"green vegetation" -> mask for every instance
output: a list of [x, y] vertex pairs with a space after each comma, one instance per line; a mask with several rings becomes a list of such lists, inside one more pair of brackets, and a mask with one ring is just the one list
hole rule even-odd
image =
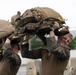
[[[31, 40], [30, 44], [31, 42], [31, 47], [32, 49], [41, 47], [45, 47], [40, 39], [36, 36], [34, 36]], [[76, 49], [76, 37], [74, 37], [74, 38], [70, 44], [68, 46], [72, 49]]]
[[31, 45], [32, 50], [34, 48], [45, 47], [40, 39], [36, 36], [35, 36], [30, 40], [31, 42], [30, 41]]
[[76, 37], [74, 37], [74, 38], [70, 44], [69, 45], [70, 48], [72, 49], [76, 49]]

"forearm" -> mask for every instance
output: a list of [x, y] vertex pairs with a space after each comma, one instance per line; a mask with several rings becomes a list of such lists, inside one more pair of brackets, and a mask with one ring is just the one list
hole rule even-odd
[[41, 58], [41, 51], [39, 50], [33, 50], [29, 51], [28, 47], [29, 49], [29, 44], [23, 44], [25, 45], [20, 45], [21, 50], [20, 48], [22, 57], [27, 58], [36, 59]]
[[5, 57], [9, 57], [7, 56], [12, 55], [12, 49], [10, 44], [9, 43], [5, 43], [2, 48], [3, 50], [2, 55]]
[[69, 50], [67, 47], [60, 46], [57, 42], [57, 40], [55, 38], [54, 32], [52, 31], [51, 30], [50, 35], [47, 39], [46, 37], [47, 42], [47, 46], [48, 46], [50, 52], [56, 56], [62, 59], [66, 59], [69, 58], [70, 55]]
[[5, 43], [3, 46], [3, 54], [2, 52], [3, 56], [3, 57], [7, 58], [9, 61], [10, 63], [11, 61], [12, 65], [19, 65], [20, 63], [20, 59], [17, 54], [13, 53], [11, 49], [12, 49], [10, 44], [9, 43]]
[[33, 58], [33, 56], [31, 52], [29, 50], [29, 44], [27, 43], [28, 44], [20, 45], [20, 48], [22, 57], [27, 58]]
[[46, 38], [47, 43], [47, 47], [50, 51], [55, 49], [58, 45], [56, 40], [54, 36], [52, 37]]
[[21, 60], [18, 54], [12, 53], [12, 55], [8, 56], [9, 62], [13, 63], [12, 64], [12, 65], [17, 66], [21, 64]]
[[50, 31], [50, 35], [47, 37], [46, 38], [47, 43], [47, 47], [49, 51], [53, 50], [57, 47], [58, 43], [57, 45], [57, 40], [55, 39], [55, 35], [53, 31]]

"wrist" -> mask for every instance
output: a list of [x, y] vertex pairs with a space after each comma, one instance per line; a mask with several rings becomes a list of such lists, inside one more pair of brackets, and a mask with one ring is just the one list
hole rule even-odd
[[54, 31], [50, 31], [50, 37], [54, 37], [55, 36]]
[[10, 44], [10, 39], [8, 37], [5, 42], [6, 43]]

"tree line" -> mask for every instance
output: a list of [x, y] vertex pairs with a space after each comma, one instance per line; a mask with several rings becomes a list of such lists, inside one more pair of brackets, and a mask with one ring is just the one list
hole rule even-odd
[[[45, 46], [44, 46], [41, 40], [36, 36], [32, 37], [34, 38], [31, 38], [30, 44], [32, 49], [42, 47], [47, 47]], [[75, 50], [76, 48], [76, 36], [75, 36], [71, 43], [68, 45], [70, 48]]]

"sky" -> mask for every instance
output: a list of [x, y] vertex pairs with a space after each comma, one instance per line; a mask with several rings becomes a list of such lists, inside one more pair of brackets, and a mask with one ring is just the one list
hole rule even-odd
[[0, 0], [0, 19], [9, 20], [12, 18], [10, 17], [17, 13], [17, 11], [20, 11], [22, 13], [26, 10], [32, 8], [40, 6], [41, 7], [49, 7], [53, 9], [59, 13], [64, 17], [62, 18], [69, 19], [66, 21], [66, 25], [67, 25], [72, 28], [76, 28], [76, 20], [75, 22], [76, 18], [76, 0]]

